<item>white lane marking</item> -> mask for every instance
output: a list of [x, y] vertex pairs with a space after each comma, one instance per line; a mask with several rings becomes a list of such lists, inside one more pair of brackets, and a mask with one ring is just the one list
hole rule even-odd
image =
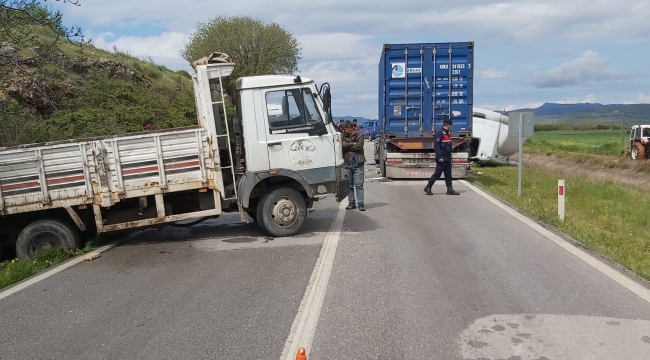
[[339, 239], [346, 211], [345, 208], [347, 201], [342, 201], [339, 207], [337, 215], [328, 234], [324, 240], [321, 250], [313, 271], [297, 314], [292, 325], [290, 333], [285, 343], [284, 349], [281, 358], [285, 360], [295, 359], [296, 354], [299, 347], [304, 347], [308, 356], [312, 343], [330, 276]]
[[120, 239], [97, 249], [91, 252], [84, 254], [46, 271], [43, 273], [18, 284], [6, 290], [0, 292], [0, 300], [1, 300], [26, 288], [65, 270], [81, 262], [83, 262], [86, 257], [97, 255], [117, 245], [124, 240]]
[[541, 226], [532, 220], [506, 205], [477, 187], [462, 179], [461, 183], [480, 195], [541, 234], [600, 272], [637, 295], [650, 304], [650, 290], [616, 270], [600, 260], [583, 250], [578, 248], [562, 238]]

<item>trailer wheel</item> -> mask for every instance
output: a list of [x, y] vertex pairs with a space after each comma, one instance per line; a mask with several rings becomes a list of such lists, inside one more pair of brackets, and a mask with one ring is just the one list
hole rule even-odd
[[61, 247], [72, 249], [78, 248], [80, 241], [79, 233], [67, 223], [58, 220], [50, 219], [44, 219], [33, 222], [24, 228], [18, 236], [16, 243], [16, 254], [19, 259], [24, 259], [33, 258], [41, 252]]
[[271, 190], [260, 199], [257, 209], [257, 221], [261, 229], [270, 236], [277, 237], [285, 237], [294, 235], [301, 229], [305, 221], [307, 215], [306, 202], [304, 198], [299, 192], [292, 188], [286, 187], [280, 187]]

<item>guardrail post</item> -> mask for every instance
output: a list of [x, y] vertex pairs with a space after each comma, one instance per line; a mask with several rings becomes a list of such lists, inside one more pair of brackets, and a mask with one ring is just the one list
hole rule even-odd
[[558, 180], [558, 215], [560, 220], [564, 222], [565, 212], [565, 181], [563, 180]]

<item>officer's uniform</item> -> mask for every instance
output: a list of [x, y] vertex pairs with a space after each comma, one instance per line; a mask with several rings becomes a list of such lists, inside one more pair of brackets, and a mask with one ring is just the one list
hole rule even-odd
[[[434, 147], [436, 164], [436, 168], [434, 173], [429, 180], [427, 186], [423, 189], [427, 195], [433, 195], [431, 191], [432, 186], [441, 176], [444, 173], [447, 190], [446, 195], [460, 195], [452, 187], [452, 160], [451, 156], [452, 150], [452, 145], [450, 133], [446, 129], [442, 129], [435, 133], [435, 143]], [[452, 124], [451, 120], [447, 119], [443, 122], [450, 125]]]

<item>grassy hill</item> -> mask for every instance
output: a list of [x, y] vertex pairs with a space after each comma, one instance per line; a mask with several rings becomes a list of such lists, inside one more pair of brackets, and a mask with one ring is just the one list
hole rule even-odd
[[[31, 47], [16, 49], [10, 40], [0, 38], [0, 54], [14, 53], [20, 60], [27, 60], [19, 68], [6, 57], [0, 55], [0, 147], [81, 137], [108, 135], [140, 131], [145, 120], [153, 120], [158, 129], [191, 125], [197, 123], [191, 76], [185, 71], [175, 72], [148, 59], [139, 59], [117, 49], [111, 52], [88, 46], [80, 46], [64, 40], [47, 50], [45, 54], [31, 60], [37, 48]], [[33, 32], [42, 43], [51, 43], [53, 34], [40, 26], [30, 26], [24, 30]]]

